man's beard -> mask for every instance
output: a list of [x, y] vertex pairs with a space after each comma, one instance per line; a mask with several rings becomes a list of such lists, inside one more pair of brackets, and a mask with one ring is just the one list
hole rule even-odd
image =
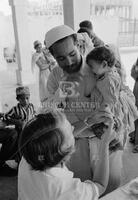
[[71, 74], [79, 72], [81, 68], [82, 64], [82, 57], [79, 63], [75, 62], [77, 63], [74, 64], [66, 66], [63, 70], [64, 71], [68, 73], [69, 74]]

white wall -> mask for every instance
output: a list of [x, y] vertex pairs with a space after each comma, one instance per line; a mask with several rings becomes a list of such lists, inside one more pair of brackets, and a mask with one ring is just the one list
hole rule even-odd
[[35, 17], [28, 17], [29, 28], [30, 40], [32, 41], [30, 41], [32, 45], [32, 51], [33, 49], [33, 42], [36, 40], [40, 40], [43, 44], [45, 36], [45, 35], [48, 30], [53, 27], [57, 25], [59, 25], [63, 24], [63, 16], [48, 16], [50, 17], [42, 16], [39, 16]]
[[98, 16], [94, 17], [94, 15], [91, 19], [93, 25], [94, 31], [98, 37], [102, 39], [105, 43], [112, 43], [117, 44], [118, 37], [119, 23], [118, 17], [108, 17]]
[[12, 47], [15, 43], [14, 34], [13, 28], [12, 17], [10, 16], [5, 16], [0, 13], [0, 44], [4, 47], [10, 47], [8, 46]]
[[[44, 41], [45, 33], [51, 28], [57, 25], [63, 24], [63, 16], [52, 16], [48, 17], [44, 16], [36, 16], [38, 17], [32, 16], [33, 17], [28, 16], [28, 20], [29, 28], [28, 33], [29, 31], [29, 36], [31, 45], [31, 49], [33, 52], [33, 43], [35, 40], [39, 40], [43, 43]], [[2, 50], [4, 47], [8, 47], [12, 49], [15, 47], [15, 42], [13, 26], [12, 18], [11, 14], [10, 16], [5, 16], [0, 13], [0, 27], [1, 25], [0, 32], [0, 45]], [[2, 52], [1, 53], [2, 55]]]
[[133, 5], [132, 10], [132, 18], [137, 18], [138, 20], [138, 0], [132, 0]]

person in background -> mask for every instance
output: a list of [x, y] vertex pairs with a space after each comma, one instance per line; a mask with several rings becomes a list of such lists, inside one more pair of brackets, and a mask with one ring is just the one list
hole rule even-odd
[[36, 70], [38, 79], [37, 79], [39, 83], [39, 96], [41, 104], [44, 102], [47, 97], [47, 93], [46, 88], [47, 90], [46, 84], [47, 86], [47, 80], [50, 73], [49, 62], [46, 58], [46, 54], [43, 50], [41, 42], [37, 40], [37, 41], [34, 42], [34, 48], [36, 51], [32, 56], [32, 71], [34, 74], [35, 68], [35, 66], [37, 66], [39, 70], [38, 71]]
[[44, 46], [43, 51], [45, 58], [46, 59], [48, 64], [49, 64], [49, 71], [51, 72], [56, 65], [56, 61], [46, 46], [45, 39], [44, 42]]
[[19, 146], [21, 151], [22, 159], [19, 166], [18, 183], [18, 198], [21, 200], [31, 199], [36, 200], [40, 199], [43, 200], [47, 199], [52, 200], [56, 199], [65, 200], [98, 200], [99, 196], [105, 191], [108, 181], [109, 177], [109, 144], [112, 138], [113, 130], [113, 120], [111, 116], [104, 113], [96, 117], [100, 119], [104, 117], [104, 122], [109, 125], [104, 131], [105, 133], [102, 138], [102, 140], [99, 152], [99, 160], [97, 161], [96, 168], [94, 172], [93, 179], [83, 182], [78, 178], [74, 178], [73, 172], [68, 170], [66, 164], [69, 160], [73, 153], [75, 148], [75, 140], [73, 134], [74, 127], [68, 121], [64, 114], [58, 111], [50, 110], [49, 112], [47, 109], [47, 112], [38, 114], [35, 118], [27, 123], [22, 133]]
[[30, 94], [29, 87], [27, 86], [21, 86], [16, 88], [16, 98], [18, 102], [17, 105], [12, 107], [9, 111], [4, 114], [3, 120], [6, 124], [11, 125], [15, 125], [15, 128], [18, 134], [20, 134], [26, 122], [33, 118], [35, 115], [35, 111], [34, 106], [31, 102], [30, 104]]
[[92, 21], [87, 20], [83, 20], [85, 21], [80, 22], [79, 26], [80, 28], [78, 31], [78, 33], [87, 33], [91, 39], [92, 42], [94, 47], [103, 46], [104, 44], [104, 42], [99, 38], [97, 36], [94, 32], [93, 30], [93, 26], [91, 22]]
[[[0, 117], [1, 117], [0, 137], [0, 142], [2, 145], [0, 152], [0, 165], [2, 169], [5, 169], [5, 161], [10, 160], [11, 160], [11, 162], [8, 162], [11, 164], [12, 160], [16, 160], [18, 163], [20, 160], [20, 158], [18, 152], [18, 140], [22, 130], [26, 122], [33, 118], [35, 116], [35, 112], [33, 104], [29, 102], [30, 96], [30, 92], [28, 87], [26, 86], [21, 86], [16, 88], [16, 98], [18, 102], [18, 104], [17, 105], [12, 107], [9, 111], [5, 113], [1, 113]], [[8, 170], [7, 164], [6, 166], [7, 174], [9, 174], [10, 170], [11, 169]], [[11, 125], [13, 126], [15, 127], [11, 127]]]

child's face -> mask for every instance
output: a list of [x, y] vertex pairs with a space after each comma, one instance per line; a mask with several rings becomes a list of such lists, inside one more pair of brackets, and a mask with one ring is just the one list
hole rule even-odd
[[89, 63], [88, 63], [93, 73], [97, 75], [100, 75], [104, 74], [107, 70], [107, 64], [104, 60], [103, 62], [98, 62], [94, 60], [89, 60]]
[[74, 148], [75, 142], [75, 140], [73, 134], [74, 127], [71, 125], [67, 119], [65, 119], [64, 124], [63, 122], [61, 127], [62, 128], [60, 128], [63, 134], [64, 138], [64, 142], [62, 146], [62, 150], [65, 151], [66, 151], [71, 148]]
[[19, 103], [24, 107], [28, 105], [29, 104], [30, 96], [31, 95], [22, 95], [22, 96], [18, 98]]

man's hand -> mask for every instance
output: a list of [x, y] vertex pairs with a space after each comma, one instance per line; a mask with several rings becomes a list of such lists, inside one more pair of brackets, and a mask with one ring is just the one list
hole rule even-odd
[[103, 140], [108, 143], [109, 143], [113, 140], [114, 136], [114, 121], [113, 117], [109, 116], [106, 116], [105, 119], [104, 123], [107, 127], [108, 128], [104, 128], [104, 133], [102, 137], [102, 141]]

